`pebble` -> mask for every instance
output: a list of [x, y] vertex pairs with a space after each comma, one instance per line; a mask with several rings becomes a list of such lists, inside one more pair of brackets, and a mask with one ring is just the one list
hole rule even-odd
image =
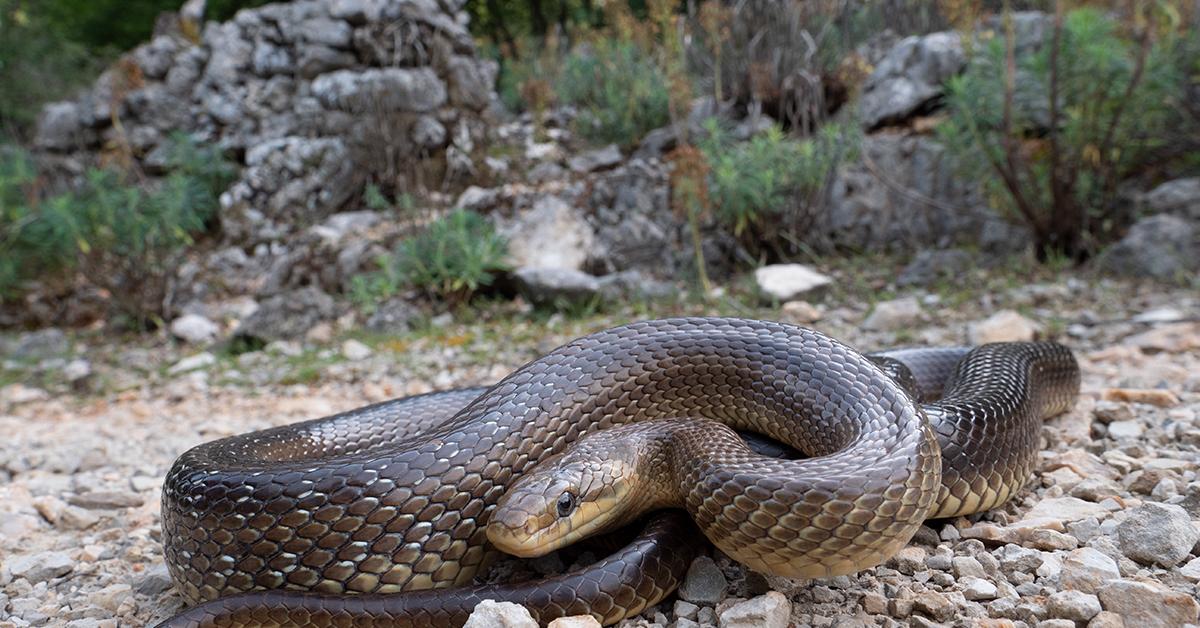
[[972, 324], [968, 329], [968, 336], [970, 343], [975, 345], [996, 342], [1025, 341], [1033, 341], [1039, 330], [1039, 326], [1017, 312], [1010, 310], [1002, 310], [985, 319]]
[[791, 604], [787, 597], [777, 591], [772, 591], [765, 594], [733, 605], [719, 613], [719, 628], [788, 628], [791, 614]]
[[964, 596], [967, 600], [976, 601], [992, 600], [998, 598], [998, 591], [997, 586], [982, 578], [976, 577], [959, 578], [959, 583], [962, 587]]
[[687, 572], [683, 583], [678, 589], [678, 596], [685, 601], [700, 604], [714, 604], [724, 599], [728, 583], [726, 577], [712, 559], [707, 556], [701, 556], [694, 559]]
[[1073, 590], [1056, 591], [1049, 596], [1048, 612], [1054, 617], [1077, 621], [1088, 621], [1101, 612], [1102, 608], [1099, 598], [1095, 595]]
[[211, 353], [207, 352], [203, 352], [195, 355], [183, 358], [168, 368], [168, 375], [176, 375], [209, 367], [216, 363], [216, 357]]
[[862, 323], [864, 329], [875, 331], [895, 331], [909, 327], [918, 322], [922, 314], [922, 310], [919, 301], [914, 297], [905, 297], [897, 299], [880, 302], [875, 305], [871, 313]]
[[33, 585], [50, 579], [66, 575], [74, 569], [75, 561], [65, 553], [56, 551], [48, 551], [35, 554], [14, 557], [6, 561], [6, 568], [14, 577], [23, 578]]
[[761, 292], [773, 299], [783, 302], [791, 301], [803, 297], [811, 299], [823, 295], [833, 282], [831, 278], [808, 266], [800, 264], [773, 264], [758, 268], [753, 275]]
[[968, 577], [981, 578], [986, 578], [987, 575], [978, 559], [972, 556], [956, 556], [951, 561], [954, 577], [961, 580]]
[[921, 612], [938, 621], [946, 621], [955, 615], [955, 606], [951, 600], [941, 593], [933, 591], [927, 591], [916, 596], [913, 600], [913, 607], [917, 612]]
[[1192, 548], [1200, 539], [1200, 531], [1193, 524], [1187, 512], [1177, 505], [1148, 502], [1130, 512], [1117, 529], [1120, 550], [1126, 556], [1142, 564], [1170, 567], [1178, 564], [1188, 557]]
[[697, 617], [700, 607], [693, 603], [682, 600], [676, 600], [673, 609], [673, 613], [676, 618], [681, 618], [695, 620]]
[[1095, 593], [1110, 580], [1120, 578], [1121, 574], [1115, 560], [1103, 553], [1091, 547], [1084, 547], [1070, 552], [1063, 558], [1059, 578], [1060, 584], [1063, 589], [1076, 590], [1088, 593]]
[[1103, 399], [1110, 401], [1115, 401], [1146, 404], [1163, 408], [1174, 407], [1180, 403], [1179, 397], [1172, 391], [1160, 389], [1135, 389], [1109, 388], [1104, 391]]
[[165, 563], [160, 563], [145, 571], [135, 582], [135, 588], [138, 593], [145, 596], [152, 596], [160, 594], [168, 589], [172, 586], [172, 581], [167, 567]]
[[565, 617], [556, 618], [548, 624], [548, 628], [602, 628], [602, 624], [591, 615], [581, 615], [577, 616]]
[[1139, 438], [1144, 434], [1145, 429], [1141, 422], [1136, 420], [1126, 420], [1122, 421], [1115, 421], [1108, 424], [1107, 429], [1107, 435], [1114, 440], [1130, 440]]
[[108, 491], [94, 491], [68, 497], [68, 502], [73, 505], [88, 509], [110, 509], [131, 508], [141, 506], [144, 502], [144, 498], [136, 493], [121, 491]]
[[492, 600], [484, 600], [476, 606], [462, 628], [539, 628], [538, 624], [527, 609], [520, 605], [509, 602], [499, 602]]
[[170, 325], [170, 331], [173, 336], [188, 343], [195, 344], [205, 344], [215, 340], [220, 331], [220, 326], [203, 316], [196, 314], [186, 314], [173, 320]]
[[353, 361], [359, 361], [370, 357], [373, 353], [372, 349], [363, 343], [357, 340], [349, 339], [342, 344], [341, 351], [342, 355], [348, 360]]
[[817, 307], [807, 301], [799, 300], [793, 300], [783, 304], [780, 311], [781, 319], [787, 322], [795, 324], [804, 325], [810, 324], [819, 321], [823, 318], [823, 312]]

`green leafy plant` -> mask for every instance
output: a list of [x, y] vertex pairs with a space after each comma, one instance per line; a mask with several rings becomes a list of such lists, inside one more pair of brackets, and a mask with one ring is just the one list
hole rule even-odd
[[[1117, 185], [1166, 153], [1173, 139], [1188, 122], [1181, 116], [1185, 74], [1179, 53], [1180, 35], [1151, 29], [1154, 15], [1126, 26], [1109, 14], [1089, 7], [1064, 13], [1060, 8], [1046, 41], [1035, 52], [1017, 54], [1011, 16], [1005, 14], [1003, 31], [974, 54], [963, 74], [949, 82], [947, 91], [948, 119], [939, 127], [939, 135], [958, 159], [966, 177], [981, 181], [990, 202], [1029, 226], [1038, 258], [1045, 261], [1059, 254], [1080, 261], [1130, 218], [1118, 200]], [[1195, 38], [1195, 33], [1184, 33], [1182, 37]]]
[[366, 310], [406, 288], [415, 288], [454, 303], [464, 302], [481, 288], [491, 285], [497, 273], [506, 270], [507, 244], [486, 218], [472, 211], [457, 209], [431, 223], [422, 233], [401, 241], [393, 253], [378, 260], [380, 270], [355, 277], [351, 286], [351, 297]]
[[801, 245], [810, 227], [814, 225], [824, 207], [822, 203], [828, 186], [838, 166], [857, 151], [857, 133], [852, 125], [826, 125], [813, 137], [802, 139], [790, 138], [775, 126], [742, 142], [734, 142], [714, 119], [705, 123], [709, 135], [699, 143], [709, 167], [708, 198], [716, 218], [754, 252], [770, 252], [777, 257], [786, 257]]
[[126, 175], [110, 170], [92, 170], [78, 189], [39, 200], [33, 188], [37, 176], [27, 156], [17, 150], [7, 149], [0, 160], [0, 197], [5, 201], [0, 210], [0, 296], [10, 299], [24, 293], [30, 280], [59, 280], [69, 284], [75, 270], [87, 282], [107, 291], [116, 312], [143, 324], [162, 316], [170, 280], [193, 236], [203, 231], [218, 205], [217, 198], [231, 180], [235, 169], [215, 148], [200, 146], [182, 134], [173, 139], [166, 178], [143, 186], [130, 181]]
[[579, 109], [576, 125], [578, 133], [591, 141], [603, 143], [612, 142], [627, 146], [633, 144], [647, 132], [664, 125], [669, 121], [670, 93], [666, 74], [654, 59], [632, 42], [614, 38], [605, 38], [575, 49], [564, 59], [562, 71], [556, 82], [557, 93], [562, 102], [574, 105]]

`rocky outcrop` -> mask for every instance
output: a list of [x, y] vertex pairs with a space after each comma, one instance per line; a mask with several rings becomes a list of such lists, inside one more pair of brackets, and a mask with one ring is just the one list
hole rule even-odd
[[882, 125], [900, 121], [929, 106], [942, 95], [943, 83], [963, 69], [966, 61], [960, 34], [953, 32], [941, 32], [928, 35], [907, 37], [896, 44], [879, 63], [864, 85], [859, 105], [859, 114], [863, 128], [872, 129]]
[[1149, 278], [1161, 281], [1183, 283], [1194, 281], [1200, 265], [1200, 227], [1195, 223], [1171, 214], [1159, 214], [1141, 220], [1134, 224], [1123, 238], [1103, 251], [1097, 260], [1097, 266], [1103, 271], [1118, 275]]
[[[215, 143], [242, 160], [242, 176], [221, 199], [221, 219], [225, 241], [249, 249], [259, 243], [276, 241], [291, 231], [300, 231], [346, 206], [366, 179], [402, 176], [418, 166], [405, 160], [446, 161], [441, 170], [457, 167], [483, 133], [479, 119], [491, 100], [496, 64], [477, 56], [458, 0], [298, 0], [241, 11], [227, 23], [208, 22], [195, 43], [180, 32], [163, 33], [126, 55], [79, 98], [45, 107], [34, 140], [44, 160], [66, 172], [78, 172], [95, 161], [103, 147], [118, 147], [146, 172], [155, 173], [163, 168], [170, 134], [183, 131], [202, 141]], [[374, 158], [386, 148], [401, 164]]]

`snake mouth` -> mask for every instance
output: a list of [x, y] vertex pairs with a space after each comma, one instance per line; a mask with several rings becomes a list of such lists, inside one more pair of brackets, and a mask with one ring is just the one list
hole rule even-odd
[[486, 530], [489, 541], [498, 549], [511, 555], [524, 558], [540, 557], [589, 537], [609, 530], [616, 519], [612, 515], [617, 500], [603, 498], [581, 502], [570, 517], [555, 517], [546, 513], [533, 514], [528, 510], [513, 506], [503, 507], [494, 512]]

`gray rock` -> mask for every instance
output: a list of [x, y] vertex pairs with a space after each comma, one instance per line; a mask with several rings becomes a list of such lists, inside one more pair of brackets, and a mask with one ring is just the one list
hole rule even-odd
[[654, 279], [637, 270], [627, 270], [599, 277], [598, 279], [600, 294], [606, 300], [615, 302], [624, 299], [648, 298], [653, 299], [669, 297], [677, 292], [675, 286], [671, 283]]
[[353, 32], [351, 26], [343, 20], [320, 17], [314, 17], [292, 25], [285, 25], [285, 36], [292, 40], [335, 48], [348, 48], [351, 43]]
[[93, 491], [73, 496], [68, 499], [69, 504], [79, 507], [94, 510], [101, 509], [117, 509], [137, 507], [144, 503], [143, 497], [135, 493], [122, 491], [105, 491]]
[[1063, 589], [1081, 591], [1087, 593], [1097, 593], [1108, 581], [1119, 578], [1121, 574], [1115, 560], [1101, 552], [1091, 547], [1084, 547], [1070, 552], [1062, 560], [1059, 582]]
[[57, 102], [44, 106], [37, 123], [34, 139], [34, 145], [40, 148], [56, 151], [67, 151], [79, 149], [95, 141], [95, 133], [86, 127], [78, 105], [72, 102]]
[[273, 296], [261, 302], [256, 312], [242, 322], [235, 333], [235, 337], [255, 339], [264, 342], [302, 338], [308, 330], [321, 321], [333, 318], [335, 311], [335, 304], [332, 298], [318, 288], [310, 286], [289, 292]]
[[163, 593], [172, 586], [172, 580], [168, 569], [165, 563], [160, 563], [145, 571], [136, 581], [134, 587], [137, 593], [146, 596], [154, 596]]
[[490, 102], [499, 66], [492, 60], [455, 55], [451, 57], [447, 65], [447, 78], [449, 85], [449, 100], [452, 104], [478, 111], [484, 110]]
[[1161, 585], [1144, 582], [1119, 579], [1107, 583], [1098, 592], [1099, 599], [1105, 610], [1118, 614], [1126, 625], [1141, 628], [1173, 628], [1195, 623], [1200, 613], [1200, 603], [1192, 596], [1186, 593], [1172, 591]]
[[723, 611], [719, 615], [719, 627], [724, 628], [788, 628], [791, 612], [791, 604], [787, 597], [777, 591], [771, 591], [766, 594], [733, 605]]
[[970, 254], [961, 249], [949, 249], [947, 250], [927, 250], [919, 252], [915, 258], [902, 270], [896, 280], [898, 286], [929, 286], [939, 281], [959, 277], [973, 266], [973, 260]]
[[412, 127], [410, 134], [414, 143], [425, 148], [434, 148], [442, 146], [446, 143], [447, 136], [447, 132], [444, 126], [434, 116], [428, 115], [424, 115], [419, 117]]
[[983, 320], [972, 323], [968, 329], [968, 338], [972, 344], [983, 344], [996, 342], [1031, 341], [1035, 338], [1039, 330], [1037, 324], [1018, 313], [1012, 310], [1001, 310]]
[[1200, 532], [1193, 524], [1187, 512], [1178, 505], [1148, 502], [1128, 513], [1127, 517], [1117, 528], [1119, 547], [1124, 555], [1140, 563], [1150, 565], [1156, 564], [1165, 567], [1175, 566], [1188, 557], [1192, 548], [1200, 539]]
[[766, 296], [772, 299], [784, 302], [802, 298], [806, 300], [818, 299], [832, 284], [832, 279], [808, 266], [800, 264], [774, 264], [758, 268], [754, 275], [759, 290]]
[[314, 78], [330, 72], [340, 70], [354, 66], [357, 60], [353, 53], [347, 51], [335, 49], [320, 45], [310, 44], [300, 48], [297, 56], [296, 67], [300, 76], [306, 78]]
[[1185, 283], [1194, 279], [1200, 257], [1200, 232], [1195, 223], [1173, 215], [1162, 214], [1138, 220], [1121, 240], [1102, 251], [1096, 262], [1098, 268], [1111, 274], [1173, 282]]
[[1143, 196], [1142, 201], [1150, 213], [1167, 213], [1193, 221], [1200, 221], [1200, 177], [1191, 177], [1172, 180], [1161, 184]]
[[864, 84], [859, 106], [859, 114], [864, 128], [871, 129], [886, 124], [902, 121], [929, 104], [943, 93], [943, 83], [963, 69], [966, 61], [960, 35], [954, 32], [940, 32], [922, 36], [907, 37], [895, 45], [875, 68]]
[[70, 383], [77, 386], [81, 385], [93, 375], [93, 370], [91, 362], [82, 358], [77, 358], [67, 363], [63, 368], [62, 375]]
[[374, 332], [389, 333], [400, 333], [410, 330], [414, 321], [421, 317], [421, 312], [405, 300], [398, 298], [392, 298], [378, 305], [368, 318], [365, 324], [366, 328]]
[[983, 601], [996, 599], [998, 596], [998, 591], [997, 586], [982, 578], [976, 577], [966, 577], [960, 579], [959, 583], [962, 587], [963, 595], [967, 600], [976, 601]]
[[64, 552], [48, 551], [30, 555], [16, 556], [6, 561], [6, 567], [15, 578], [24, 578], [32, 584], [41, 582], [68, 574], [74, 569], [75, 561]]
[[431, 68], [384, 68], [361, 71], [340, 70], [319, 76], [312, 83], [313, 93], [325, 107], [352, 113], [400, 111], [425, 112], [432, 111], [447, 101], [446, 85]]
[[875, 305], [870, 315], [861, 323], [865, 329], [877, 331], [894, 331], [910, 327], [920, 320], [922, 313], [922, 309], [916, 297], [904, 297], [892, 300], [880, 302]]
[[220, 327], [215, 323], [205, 317], [195, 314], [186, 314], [171, 321], [170, 328], [172, 335], [186, 342], [194, 344], [203, 344], [212, 342], [220, 331]]
[[531, 183], [538, 184], [561, 179], [565, 177], [567, 172], [562, 166], [552, 161], [546, 161], [538, 163], [526, 173], [526, 178]]
[[37, 360], [65, 355], [70, 349], [70, 343], [65, 333], [56, 328], [47, 328], [41, 330], [20, 334], [11, 345], [5, 348], [8, 357], [20, 360]]
[[477, 605], [462, 628], [538, 628], [539, 625], [525, 607], [509, 602], [498, 602], [491, 600], [484, 600]]
[[169, 375], [176, 375], [209, 367], [216, 363], [216, 358], [211, 352], [203, 352], [198, 354], [186, 357], [181, 359], [171, 366], [167, 371]]
[[342, 355], [348, 360], [353, 361], [359, 361], [370, 357], [373, 353], [372, 349], [363, 343], [357, 340], [349, 339], [342, 344], [341, 351]]
[[585, 303], [600, 296], [600, 284], [596, 277], [578, 270], [559, 267], [527, 267], [519, 268], [513, 272], [513, 277], [521, 294], [532, 303], [557, 307], [563, 305]]
[[251, 148], [246, 155], [246, 166], [240, 178], [221, 199], [223, 226], [227, 238], [232, 241], [253, 241], [276, 238], [290, 228], [311, 224], [339, 210], [358, 189], [355, 183], [355, 171], [349, 148], [341, 139], [287, 137], [264, 142]]
[[697, 604], [714, 604], [724, 599], [728, 585], [726, 578], [720, 569], [710, 557], [700, 556], [693, 560], [688, 570], [684, 581], [677, 592], [680, 599]]
[[568, 160], [569, 168], [578, 173], [586, 173], [611, 168], [619, 164], [623, 158], [617, 145], [611, 144], [602, 148], [589, 151], [575, 155]]
[[1052, 616], [1075, 621], [1087, 621], [1101, 612], [1102, 608], [1100, 601], [1097, 596], [1090, 594], [1072, 590], [1054, 592], [1049, 597], [1048, 610]]

